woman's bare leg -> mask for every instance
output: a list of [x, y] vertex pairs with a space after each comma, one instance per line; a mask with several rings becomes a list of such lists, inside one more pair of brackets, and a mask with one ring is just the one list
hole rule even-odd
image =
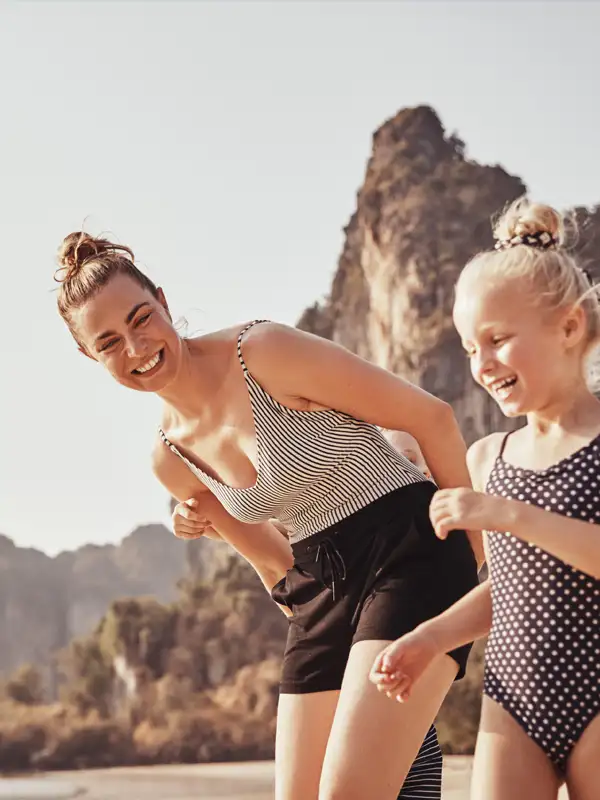
[[366, 641], [355, 644], [351, 650], [324, 760], [318, 800], [395, 800], [414, 759], [457, 673], [457, 665], [449, 656], [442, 656], [433, 662], [414, 687], [410, 700], [401, 704], [379, 692], [368, 678], [375, 656], [389, 643], [381, 641]]
[[275, 800], [317, 800], [322, 766], [340, 691], [328, 691], [305, 694], [282, 694], [279, 699], [276, 741], [276, 774], [275, 781], [276, 787]]

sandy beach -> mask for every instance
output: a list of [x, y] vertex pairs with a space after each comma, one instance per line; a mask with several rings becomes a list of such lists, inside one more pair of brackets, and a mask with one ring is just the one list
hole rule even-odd
[[[48, 773], [28, 778], [0, 780], [0, 799], [5, 800], [70, 800], [75, 797], [85, 800], [184, 800], [273, 800], [273, 765], [271, 761], [250, 763], [195, 765], [180, 765]], [[467, 800], [472, 758], [459, 756], [446, 758], [445, 765], [443, 800]], [[561, 793], [560, 800], [567, 800], [567, 793]]]

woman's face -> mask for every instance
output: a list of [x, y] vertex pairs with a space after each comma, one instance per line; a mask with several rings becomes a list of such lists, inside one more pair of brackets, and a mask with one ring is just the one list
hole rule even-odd
[[102, 364], [120, 384], [139, 391], [158, 392], [165, 388], [177, 374], [181, 358], [181, 340], [174, 328], [163, 293], [160, 289], [158, 298], [127, 275], [117, 274], [96, 294], [81, 307], [72, 312], [71, 319], [74, 330], [85, 354]]

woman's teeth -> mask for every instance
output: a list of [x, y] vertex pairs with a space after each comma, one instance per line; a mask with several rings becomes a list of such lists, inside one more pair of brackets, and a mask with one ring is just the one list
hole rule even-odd
[[161, 355], [162, 351], [159, 351], [155, 356], [142, 366], [132, 371], [136, 374], [142, 374], [154, 368], [158, 364], [161, 359]]

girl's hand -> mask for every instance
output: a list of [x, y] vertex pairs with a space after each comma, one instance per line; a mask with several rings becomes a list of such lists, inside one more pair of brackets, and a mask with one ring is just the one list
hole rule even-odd
[[431, 503], [429, 512], [431, 521], [437, 536], [441, 539], [445, 539], [450, 531], [460, 529], [473, 531], [496, 530], [504, 531], [510, 528], [510, 509], [514, 502], [504, 498], [477, 492], [467, 488], [453, 488], [438, 491], [434, 496]]
[[422, 629], [418, 628], [389, 645], [379, 654], [374, 663], [370, 673], [370, 679], [377, 687], [379, 691], [385, 692], [389, 698], [395, 697], [398, 702], [404, 702], [409, 698], [414, 685], [423, 674], [434, 658], [442, 654], [434, 637]]

